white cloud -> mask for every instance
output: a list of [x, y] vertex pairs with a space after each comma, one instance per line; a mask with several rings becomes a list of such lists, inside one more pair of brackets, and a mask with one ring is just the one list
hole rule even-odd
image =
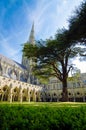
[[63, 3], [66, 4], [67, 2], [67, 0], [63, 0]]
[[86, 66], [85, 68], [86, 64], [86, 61], [81, 61], [80, 63], [80, 61], [78, 58], [72, 62], [76, 65], [77, 69], [78, 67], [81, 71], [81, 73], [82, 73], [86, 72]]
[[[20, 56], [18, 56], [20, 51], [20, 48], [18, 48], [16, 49], [16, 46], [15, 47], [13, 47], [14, 46], [12, 43], [10, 43], [10, 41], [14, 36], [19, 36], [15, 34], [15, 35], [13, 35], [6, 38], [4, 35], [0, 33], [1, 40], [0, 40], [0, 45], [3, 50], [5, 56], [9, 57], [9, 58], [17, 60], [17, 61], [20, 61], [20, 59], [16, 58], [17, 55], [19, 58]], [[15, 58], [16, 58], [16, 59]]]

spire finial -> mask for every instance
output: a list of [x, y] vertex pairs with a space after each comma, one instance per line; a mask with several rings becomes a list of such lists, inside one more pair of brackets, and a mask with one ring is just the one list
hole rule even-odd
[[29, 39], [28, 43], [29, 41], [29, 43], [34, 45], [35, 43], [34, 30], [34, 20], [33, 22], [30, 34]]

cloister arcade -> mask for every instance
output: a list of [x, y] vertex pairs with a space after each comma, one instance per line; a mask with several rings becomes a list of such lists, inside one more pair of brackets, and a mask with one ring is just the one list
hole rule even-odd
[[40, 101], [40, 93], [42, 88], [38, 86], [22, 82], [21, 82], [17, 80], [10, 79], [5, 77], [0, 76], [0, 101], [7, 101], [12, 102], [17, 101], [21, 102], [26, 101], [30, 102], [31, 101]]
[[[85, 83], [83, 82], [79, 84], [78, 81], [76, 82], [69, 82], [68, 85], [68, 95], [69, 101], [76, 102], [86, 102], [86, 81]], [[48, 86], [47, 87], [41, 94], [42, 96], [42, 101], [55, 102], [61, 101], [62, 97], [62, 87], [61, 83], [54, 83], [56, 84], [51, 84]]]

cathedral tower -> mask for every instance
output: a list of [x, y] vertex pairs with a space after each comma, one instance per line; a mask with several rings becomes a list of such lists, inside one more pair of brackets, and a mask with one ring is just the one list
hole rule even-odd
[[[28, 44], [32, 44], [35, 45], [35, 41], [34, 32], [34, 22], [33, 22], [30, 34], [29, 38], [27, 42]], [[24, 65], [28, 70], [30, 66], [29, 67], [30, 63], [28, 62], [31, 62], [27, 59], [28, 58], [24, 56], [24, 54], [23, 52], [22, 59], [22, 65]]]
[[[24, 52], [22, 58], [22, 65], [25, 66], [28, 72], [28, 75], [27, 82], [34, 84], [36, 84], [35, 81], [36, 83], [35, 79], [36, 80], [34, 76], [32, 74], [32, 69], [31, 68], [33, 67], [31, 67], [33, 63], [32, 59], [26, 59], [28, 58], [24, 56]], [[32, 26], [29, 38], [27, 42], [29, 44], [35, 45], [35, 41], [34, 32], [34, 24], [33, 22]]]

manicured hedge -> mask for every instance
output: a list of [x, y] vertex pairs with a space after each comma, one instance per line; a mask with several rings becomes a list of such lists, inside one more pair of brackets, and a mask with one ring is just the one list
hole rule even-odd
[[86, 130], [86, 107], [54, 107], [46, 106], [48, 107], [34, 106], [22, 106], [16, 105], [12, 106], [8, 105], [0, 105], [0, 130]]

